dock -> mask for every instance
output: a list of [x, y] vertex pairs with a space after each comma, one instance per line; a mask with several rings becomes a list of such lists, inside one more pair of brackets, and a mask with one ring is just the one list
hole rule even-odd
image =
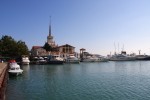
[[8, 64], [6, 63], [0, 63], [0, 100], [5, 100], [5, 94], [7, 85], [8, 77]]

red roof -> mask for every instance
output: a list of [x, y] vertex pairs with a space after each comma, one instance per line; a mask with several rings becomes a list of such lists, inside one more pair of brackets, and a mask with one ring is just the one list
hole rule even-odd
[[33, 46], [32, 49], [37, 49], [42, 48], [42, 46]]

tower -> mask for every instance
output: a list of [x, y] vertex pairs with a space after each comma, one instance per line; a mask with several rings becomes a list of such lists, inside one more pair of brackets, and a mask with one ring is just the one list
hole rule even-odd
[[51, 47], [55, 47], [55, 42], [53, 41], [53, 37], [51, 33], [51, 22], [50, 20], [49, 29], [49, 33], [47, 37], [47, 42]]

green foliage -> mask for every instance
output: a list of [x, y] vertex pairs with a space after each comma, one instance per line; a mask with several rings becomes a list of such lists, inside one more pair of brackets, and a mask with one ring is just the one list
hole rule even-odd
[[51, 51], [52, 49], [52, 47], [46, 42], [43, 47], [46, 51]]
[[26, 42], [20, 41], [22, 40], [16, 41], [10, 36], [2, 36], [2, 38], [0, 40], [0, 55], [4, 57], [18, 57], [22, 55], [29, 55], [28, 48], [25, 43]]
[[19, 55], [29, 55], [28, 48], [26, 44], [24, 44], [26, 43], [20, 40], [17, 42], [18, 54]]

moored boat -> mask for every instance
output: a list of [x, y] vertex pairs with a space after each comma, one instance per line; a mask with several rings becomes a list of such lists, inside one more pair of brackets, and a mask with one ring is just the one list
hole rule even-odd
[[47, 60], [42, 57], [39, 57], [36, 62], [36, 64], [47, 64]]
[[150, 56], [148, 55], [136, 55], [135, 58], [136, 56], [136, 60], [150, 60]]
[[108, 62], [110, 60], [106, 57], [102, 56], [98, 56], [98, 62]]
[[48, 57], [47, 64], [63, 64], [64, 63], [64, 59], [62, 58], [58, 55], [51, 55]]
[[68, 56], [65, 60], [66, 63], [80, 63], [80, 59], [74, 56], [75, 55], [72, 55]]
[[112, 61], [131, 61], [136, 60], [136, 57], [134, 56], [127, 55], [125, 51], [122, 51], [121, 54], [116, 54], [112, 55], [112, 58], [111, 56], [109, 60]]
[[28, 65], [30, 62], [29, 57], [24, 55], [23, 57], [22, 55], [22, 64]]
[[9, 74], [19, 76], [17, 75], [22, 74], [23, 70], [21, 68], [20, 70], [20, 65], [17, 64], [15, 60], [11, 60], [9, 63], [9, 71], [8, 69]]
[[96, 59], [91, 56], [87, 56], [81, 59], [83, 60], [80, 61], [85, 62], [94, 62], [98, 59], [96, 57]]

